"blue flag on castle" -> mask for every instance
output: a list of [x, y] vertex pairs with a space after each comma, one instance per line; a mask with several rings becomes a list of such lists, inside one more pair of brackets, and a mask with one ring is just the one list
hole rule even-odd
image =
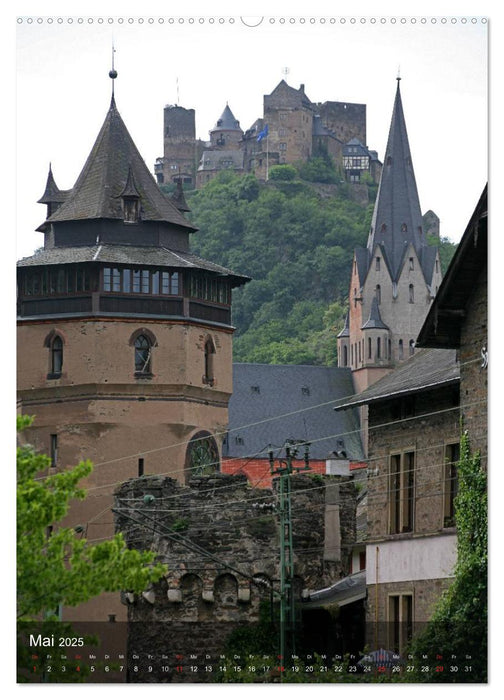
[[268, 125], [266, 124], [262, 130], [258, 135], [257, 138], [257, 142], [259, 142], [268, 135]]

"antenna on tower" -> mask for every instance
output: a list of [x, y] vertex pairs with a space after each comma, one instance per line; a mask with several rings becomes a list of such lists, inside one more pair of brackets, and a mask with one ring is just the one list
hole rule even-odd
[[400, 65], [398, 66], [397, 77], [397, 81], [400, 81], [401, 80], [400, 69]]
[[285, 67], [282, 69], [282, 73], [284, 77], [285, 78], [286, 78], [290, 72], [290, 68], [289, 67]]
[[112, 40], [112, 66], [110, 71], [109, 72], [109, 76], [112, 80], [112, 98], [114, 98], [114, 82], [118, 75], [116, 69], [115, 71], [114, 62], [114, 55], [116, 50], [115, 49], [114, 43]]
[[176, 81], [176, 86], [177, 98], [177, 102], [176, 103], [178, 107], [180, 101], [179, 94], [179, 80], [177, 76]]

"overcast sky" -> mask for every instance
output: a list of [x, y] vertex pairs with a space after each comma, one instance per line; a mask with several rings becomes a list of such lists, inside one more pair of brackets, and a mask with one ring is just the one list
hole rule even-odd
[[116, 71], [115, 91], [117, 107], [151, 172], [156, 158], [163, 155], [163, 106], [176, 103], [196, 110], [196, 136], [205, 140], [227, 102], [244, 130], [263, 114], [263, 96], [270, 93], [283, 77], [296, 89], [302, 82], [312, 102], [343, 101], [367, 104], [367, 145], [383, 158], [393, 105], [397, 74], [400, 69], [402, 98], [422, 211], [433, 209], [441, 219], [441, 233], [458, 242], [487, 179], [487, 22], [477, 15], [404, 16], [360, 15], [342, 17], [334, 15], [275, 15], [242, 19], [238, 14], [196, 14], [183, 15], [82, 15], [22, 16], [17, 23], [16, 109], [18, 182], [17, 217], [17, 257], [27, 256], [42, 243], [42, 235], [33, 231], [45, 218], [45, 205], [35, 204], [43, 192], [50, 162], [59, 188], [71, 189], [94, 142], [109, 107], [112, 83], [108, 75], [114, 43]]

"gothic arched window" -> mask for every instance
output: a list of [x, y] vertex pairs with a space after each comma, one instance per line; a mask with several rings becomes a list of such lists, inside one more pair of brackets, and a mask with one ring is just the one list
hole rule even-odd
[[415, 285], [411, 284], [409, 286], [409, 303], [414, 303], [414, 286]]
[[402, 360], [404, 355], [403, 344], [403, 340], [401, 339], [400, 338], [398, 342], [399, 356], [399, 360]]
[[215, 347], [212, 340], [209, 336], [205, 342], [204, 351], [204, 370], [203, 383], [211, 385], [215, 384], [214, 383], [214, 363]]
[[51, 364], [51, 374], [56, 375], [61, 375], [63, 363], [63, 342], [60, 336], [56, 335], [53, 339], [50, 346]]
[[376, 285], [376, 292], [375, 290], [377, 302], [379, 304], [381, 304], [381, 287], [380, 285]]
[[415, 348], [415, 342], [412, 338], [409, 342], [409, 354], [410, 356], [414, 354]]
[[201, 431], [194, 435], [189, 442], [186, 453], [185, 469], [187, 480], [194, 476], [204, 476], [220, 471], [220, 463], [219, 452], [216, 441], [212, 435], [205, 431]]
[[151, 344], [148, 338], [144, 335], [139, 335], [134, 342], [135, 353], [134, 351], [135, 369], [135, 374], [151, 374]]
[[52, 330], [46, 338], [43, 345], [48, 348], [49, 354], [48, 379], [56, 379], [61, 377], [62, 373], [64, 350], [64, 339], [61, 333], [56, 330]]

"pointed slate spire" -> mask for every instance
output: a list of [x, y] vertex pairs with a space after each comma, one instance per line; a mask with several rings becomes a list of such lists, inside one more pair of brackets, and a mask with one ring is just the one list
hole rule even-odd
[[116, 107], [114, 96], [112, 96], [110, 107], [94, 145], [74, 186], [61, 206], [49, 218], [50, 222], [90, 219], [123, 219], [123, 211], [121, 200], [126, 187], [132, 186], [140, 200], [143, 220], [163, 222], [179, 226], [189, 232], [196, 230], [171, 201], [161, 191], [142, 158], [125, 125]]
[[379, 309], [378, 301], [375, 295], [372, 301], [369, 318], [366, 322], [362, 327], [362, 330], [371, 328], [378, 329], [390, 330], [388, 326], [383, 322]]
[[175, 205], [179, 211], [184, 212], [189, 212], [190, 210], [186, 202], [181, 180], [179, 177], [176, 182], [176, 188], [175, 192], [171, 195], [171, 200]]
[[39, 203], [49, 204], [52, 203], [60, 203], [64, 201], [67, 193], [64, 191], [60, 190], [57, 186], [52, 172], [52, 168], [50, 163], [48, 175], [44, 192], [41, 198], [36, 202]]
[[367, 247], [371, 258], [376, 245], [381, 243], [386, 250], [392, 280], [397, 281], [401, 270], [404, 256], [408, 245], [412, 242], [420, 258], [420, 251], [427, 244], [422, 229], [422, 218], [418, 194], [409, 145], [400, 91], [400, 78], [398, 78], [394, 106], [380, 183], [371, 224]]
[[344, 327], [337, 336], [338, 338], [349, 337], [350, 333], [349, 326], [349, 312], [347, 312], [345, 319], [345, 323]]
[[237, 121], [227, 103], [226, 106], [222, 114], [216, 123], [212, 131], [221, 130], [236, 130], [241, 131], [240, 125], [238, 119]]

